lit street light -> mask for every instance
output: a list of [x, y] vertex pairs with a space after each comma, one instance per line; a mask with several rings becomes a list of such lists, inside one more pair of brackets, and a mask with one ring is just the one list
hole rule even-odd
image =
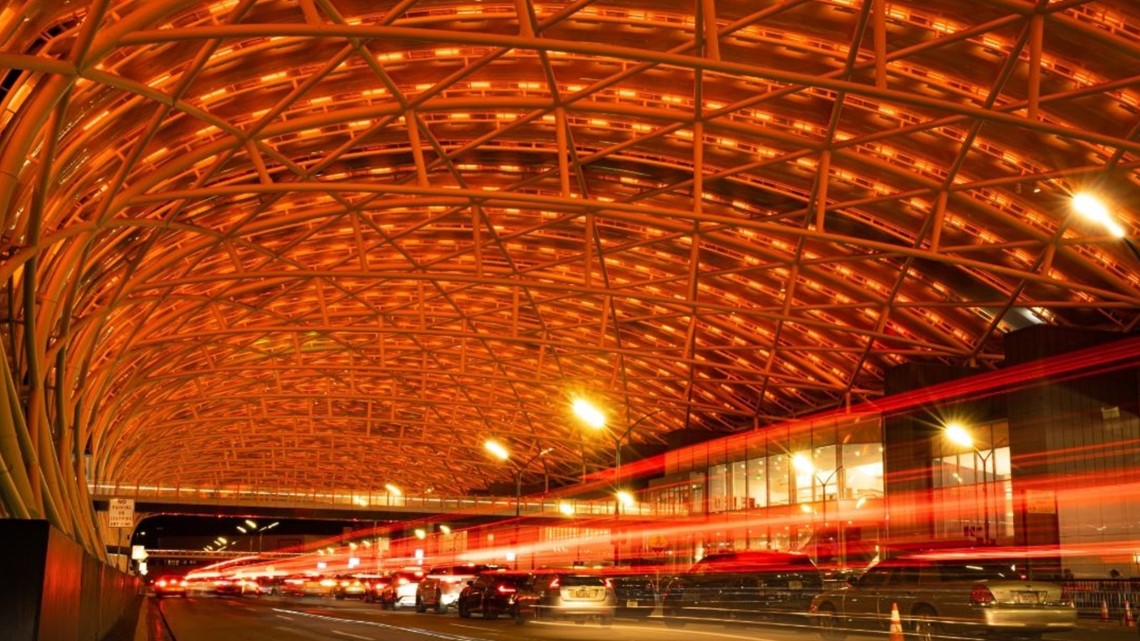
[[[595, 429], [603, 429], [607, 427], [605, 413], [590, 401], [583, 398], [575, 398], [572, 403], [573, 412], [588, 426]], [[662, 407], [644, 415], [632, 423], [619, 435], [615, 437], [615, 492], [621, 491], [621, 449], [622, 443], [633, 431], [639, 425], [647, 419], [667, 409]]]
[[516, 499], [515, 504], [516, 510], [516, 519], [520, 517], [521, 491], [521, 484], [522, 476], [526, 469], [534, 462], [554, 450], [551, 448], [546, 448], [542, 449], [521, 464], [517, 463], [511, 458], [509, 450], [499, 442], [489, 438], [484, 444], [485, 449], [496, 458], [502, 461], [510, 463], [513, 469], [516, 485]]
[[[622, 442], [632, 433], [635, 428], [647, 419], [663, 411], [668, 408], [661, 407], [644, 415], [627, 426], [622, 433], [614, 438], [615, 444], [615, 521], [620, 519], [623, 506], [628, 507], [633, 506], [632, 495], [623, 489], [621, 482], [621, 454]], [[591, 428], [601, 430], [607, 427], [605, 412], [587, 399], [579, 397], [574, 399], [571, 406], [575, 415], [584, 423]], [[613, 556], [615, 565], [620, 561], [620, 542], [615, 540]]]
[[990, 479], [988, 462], [994, 453], [994, 448], [989, 449], [984, 455], [976, 446], [974, 439], [970, 432], [963, 426], [956, 422], [951, 422], [944, 427], [943, 432], [945, 436], [951, 443], [970, 450], [981, 461], [983, 498], [983, 528], [984, 540], [987, 545], [991, 542], [990, 533], [990, 508], [989, 489]]
[[[819, 482], [821, 487], [822, 519], [824, 527], [828, 526], [827, 513], [827, 487], [843, 468], [843, 464], [838, 466], [825, 476], [821, 477], [812, 461], [802, 453], [794, 456], [792, 462], [795, 469], [810, 476], [812, 483], [812, 489], [814, 494], [814, 483]], [[844, 528], [842, 518], [839, 514], [838, 536], [839, 552], [842, 557], [844, 543]], [[819, 549], [818, 533], [815, 533], [815, 546], [816, 562], [819, 558], [818, 547]], [[840, 505], [838, 497], [839, 492], [837, 486], [837, 511]]]
[[[531, 464], [540, 458], [551, 452], [554, 448], [543, 448], [526, 460], [521, 464], [515, 462], [510, 456], [510, 452], [501, 443], [489, 438], [484, 444], [486, 450], [499, 460], [510, 463], [513, 469], [516, 487], [515, 504], [515, 546], [518, 542], [521, 513], [521, 489], [522, 475]], [[534, 558], [532, 553], [531, 563], [534, 567]], [[546, 484], [548, 489], [549, 481], [547, 477]]]

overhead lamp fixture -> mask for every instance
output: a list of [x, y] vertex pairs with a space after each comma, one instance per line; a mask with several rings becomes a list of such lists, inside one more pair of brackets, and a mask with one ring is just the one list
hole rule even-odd
[[950, 422], [945, 426], [944, 431], [945, 437], [953, 443], [966, 448], [972, 448], [974, 444], [974, 439], [970, 433], [961, 423], [955, 422]]
[[384, 487], [390, 494], [397, 496], [402, 496], [402, 490], [398, 487], [391, 483], [386, 483]]
[[1111, 235], [1117, 238], [1123, 238], [1126, 234], [1124, 229], [1112, 216], [1107, 205], [1098, 197], [1085, 191], [1074, 195], [1072, 199], [1073, 210], [1083, 217], [1099, 224], [1106, 228]]
[[257, 524], [254, 520], [247, 519], [243, 522], [248, 526], [248, 528], [252, 530], [257, 528]]
[[510, 458], [510, 453], [504, 446], [497, 441], [490, 439], [484, 442], [485, 449], [498, 459], [505, 461]]
[[239, 525], [235, 527], [239, 532], [243, 534], [247, 533], [247, 531], [243, 526]]
[[581, 397], [572, 400], [572, 409], [576, 416], [589, 426], [596, 429], [600, 429], [606, 426], [606, 418], [604, 412], [590, 401]]

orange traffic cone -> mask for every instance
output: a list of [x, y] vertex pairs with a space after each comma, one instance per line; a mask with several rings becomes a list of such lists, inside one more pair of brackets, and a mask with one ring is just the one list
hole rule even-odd
[[889, 637], [889, 641], [904, 641], [904, 636], [900, 614], [898, 608], [897, 603], [892, 603], [892, 608], [890, 618]]
[[1110, 619], [1110, 615], [1106, 600], [1102, 600], [1102, 604], [1100, 612], [1100, 617], [1101, 621], [1107, 621]]
[[1135, 623], [1130, 606], [1130, 602], [1126, 600], [1125, 603], [1124, 612], [1123, 625], [1127, 627], [1134, 627]]

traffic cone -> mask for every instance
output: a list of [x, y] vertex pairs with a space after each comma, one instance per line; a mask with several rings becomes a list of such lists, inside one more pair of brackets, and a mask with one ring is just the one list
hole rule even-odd
[[904, 636], [901, 618], [898, 608], [897, 603], [892, 603], [892, 608], [890, 617], [889, 636], [889, 641], [904, 641]]
[[1127, 627], [1134, 627], [1135, 623], [1130, 606], [1130, 603], [1127, 599], [1125, 602], [1124, 612], [1123, 625]]
[[1110, 615], [1106, 600], [1102, 599], [1102, 604], [1100, 612], [1100, 619], [1105, 622], [1109, 621]]

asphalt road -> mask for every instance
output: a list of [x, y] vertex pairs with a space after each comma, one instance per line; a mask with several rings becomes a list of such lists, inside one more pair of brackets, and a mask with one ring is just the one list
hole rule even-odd
[[[192, 597], [184, 599], [163, 599], [151, 603], [161, 609], [175, 641], [426, 641], [624, 641], [819, 641], [816, 631], [793, 625], [763, 624], [691, 624], [682, 629], [667, 628], [660, 619], [651, 618], [643, 622], [619, 619], [612, 627], [603, 627], [595, 623], [577, 624], [570, 622], [531, 622], [519, 627], [509, 618], [486, 621], [478, 618], [461, 619], [455, 614], [418, 614], [410, 610], [385, 611], [374, 605], [348, 600], [317, 599]], [[1047, 641], [1140, 641], [1136, 629], [1091, 625], [1076, 631], [1046, 636]], [[887, 635], [849, 635], [848, 641], [887, 641]]]

